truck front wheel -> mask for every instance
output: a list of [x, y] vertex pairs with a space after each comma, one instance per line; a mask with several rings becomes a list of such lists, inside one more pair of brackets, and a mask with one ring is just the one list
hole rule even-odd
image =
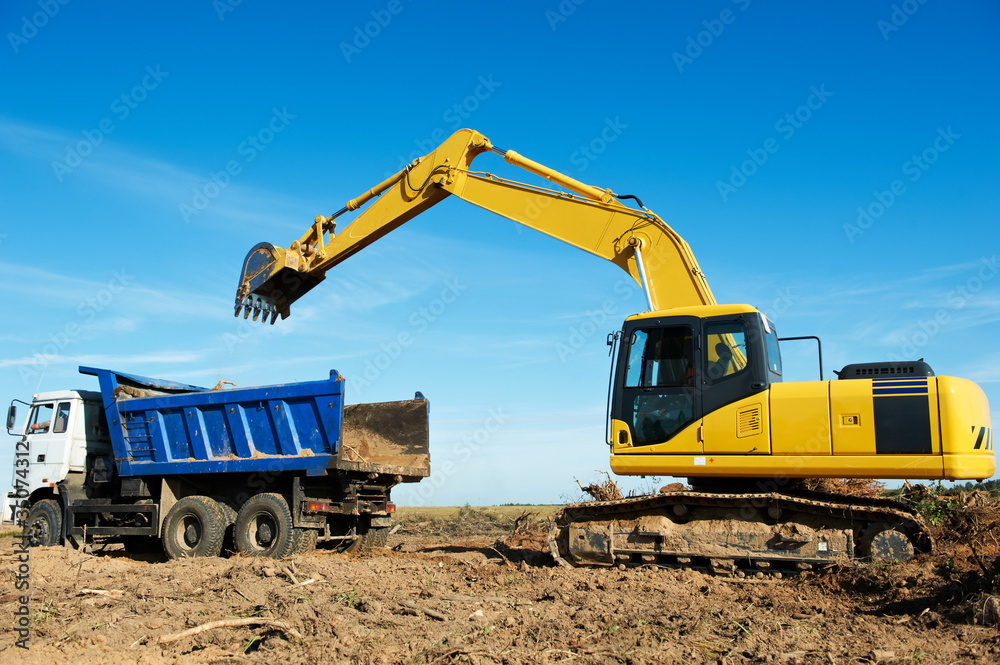
[[190, 496], [177, 501], [168, 513], [164, 521], [162, 539], [164, 550], [170, 559], [212, 556], [219, 556], [226, 527], [224, 517], [216, 502], [211, 498], [203, 496]]
[[45, 547], [59, 545], [61, 538], [62, 517], [60, 505], [57, 501], [50, 499], [45, 499], [34, 504], [28, 513], [24, 527], [29, 546], [36, 547], [40, 546]]
[[298, 543], [294, 535], [292, 517], [286, 501], [281, 495], [273, 493], [260, 493], [250, 498], [240, 509], [234, 527], [234, 536], [237, 552], [248, 556], [280, 559], [290, 556]]

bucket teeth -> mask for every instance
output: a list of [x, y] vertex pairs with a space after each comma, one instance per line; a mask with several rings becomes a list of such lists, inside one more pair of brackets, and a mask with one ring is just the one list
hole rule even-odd
[[248, 296], [237, 302], [234, 316], [238, 317], [242, 311], [244, 319], [250, 319], [251, 311], [253, 314], [252, 320], [256, 322], [258, 319], [265, 324], [269, 323], [273, 325], [280, 314], [277, 305], [273, 303], [271, 299], [265, 296]]

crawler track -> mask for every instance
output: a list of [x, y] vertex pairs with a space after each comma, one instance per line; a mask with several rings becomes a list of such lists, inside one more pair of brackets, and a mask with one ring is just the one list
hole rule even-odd
[[836, 564], [850, 564], [861, 560], [904, 561], [918, 552], [929, 552], [934, 545], [924, 520], [910, 508], [895, 501], [810, 492], [734, 494], [688, 491], [566, 506], [556, 515], [548, 543], [557, 562], [572, 567], [655, 565], [665, 567], [699, 568], [725, 574], [798, 572]]

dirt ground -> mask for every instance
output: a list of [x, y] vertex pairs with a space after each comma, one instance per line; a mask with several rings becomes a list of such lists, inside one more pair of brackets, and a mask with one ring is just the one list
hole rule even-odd
[[[936, 552], [899, 566], [868, 566], [790, 579], [738, 580], [690, 571], [648, 568], [584, 570], [556, 567], [547, 551], [542, 521], [552, 510], [525, 508], [498, 510], [462, 508], [435, 513], [403, 512], [400, 530], [391, 536], [387, 547], [354, 556], [318, 551], [283, 562], [236, 557], [169, 561], [158, 555], [130, 557], [113, 545], [92, 554], [61, 548], [31, 550], [31, 631], [28, 652], [15, 646], [15, 539], [1, 538], [0, 662], [33, 664], [159, 663], [541, 663], [573, 661], [584, 663], [911, 663], [1000, 662], [1000, 628], [996, 623], [998, 588], [979, 563], [999, 562], [996, 525], [983, 534], [983, 514], [971, 519], [980, 530], [972, 541], [940, 527]], [[163, 638], [213, 621], [236, 619], [264, 621], [255, 625], [223, 626], [167, 641]], [[536, 511], [512, 534], [515, 512]], [[975, 558], [967, 543], [977, 542]]]

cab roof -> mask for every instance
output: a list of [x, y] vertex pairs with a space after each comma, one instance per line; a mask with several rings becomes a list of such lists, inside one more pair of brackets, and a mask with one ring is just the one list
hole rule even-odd
[[626, 320], [631, 321], [665, 317], [686, 316], [701, 318], [760, 312], [754, 307], [747, 304], [718, 304], [714, 305], [700, 305], [645, 312], [629, 316]]

